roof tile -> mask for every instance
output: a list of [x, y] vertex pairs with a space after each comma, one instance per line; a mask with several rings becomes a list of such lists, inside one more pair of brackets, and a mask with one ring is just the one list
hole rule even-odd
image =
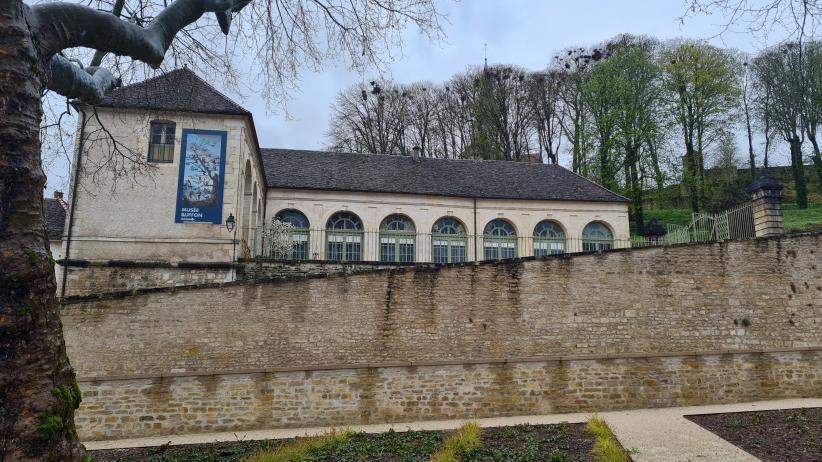
[[267, 186], [273, 188], [308, 189], [415, 194], [494, 199], [516, 199], [611, 202], [628, 202], [626, 198], [603, 187], [558, 165], [504, 161], [458, 160], [427, 158], [415, 159], [404, 156], [279, 149], [262, 149], [264, 168]]
[[53, 241], [62, 239], [65, 223], [66, 211], [57, 199], [49, 198], [44, 198], [44, 214], [46, 227], [49, 240]]
[[239, 115], [250, 115], [250, 112], [221, 93], [188, 68], [180, 68], [150, 79], [114, 90], [103, 99], [97, 106], [102, 107], [117, 107], [182, 112], [209, 113]]

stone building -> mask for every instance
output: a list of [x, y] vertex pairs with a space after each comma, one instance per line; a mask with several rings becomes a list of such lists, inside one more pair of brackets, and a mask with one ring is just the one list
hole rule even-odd
[[[96, 107], [82, 107], [62, 250], [69, 279], [74, 269], [92, 265], [190, 267], [230, 263], [236, 259], [260, 256], [297, 260], [446, 263], [607, 249], [629, 239], [628, 200], [558, 165], [496, 161], [452, 160], [397, 156], [260, 148], [252, 114], [185, 68], [118, 89]], [[284, 254], [272, 254], [264, 224], [274, 218], [291, 224], [292, 248]], [[237, 225], [232, 231], [226, 223], [233, 220]]]

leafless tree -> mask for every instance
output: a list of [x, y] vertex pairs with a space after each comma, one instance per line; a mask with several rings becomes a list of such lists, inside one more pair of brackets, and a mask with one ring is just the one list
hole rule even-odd
[[807, 190], [805, 182], [804, 163], [802, 148], [806, 135], [805, 125], [806, 119], [802, 112], [806, 110], [805, 101], [807, 96], [806, 87], [806, 79], [801, 62], [805, 59], [805, 54], [797, 43], [789, 43], [763, 51], [753, 61], [755, 74], [760, 83], [769, 92], [769, 100], [766, 113], [776, 132], [789, 144], [796, 194], [797, 205], [801, 208], [807, 208]]
[[[303, 64], [317, 69], [325, 60], [347, 58], [353, 67], [381, 64], [391, 59], [398, 48], [404, 26], [413, 25], [435, 39], [441, 34], [438, 12], [432, 0], [258, 0], [249, 6], [249, 0], [128, 0], [111, 4], [103, 0], [80, 3], [52, 2], [30, 6], [21, 0], [0, 0], [0, 173], [0, 298], [0, 427], [0, 459], [5, 461], [80, 460], [84, 452], [77, 438], [72, 416], [82, 398], [66, 354], [56, 302], [54, 273], [43, 221], [42, 195], [45, 178], [42, 170], [40, 129], [57, 121], [43, 122], [43, 95], [48, 91], [93, 106], [122, 80], [138, 80], [154, 70], [185, 64], [209, 67], [230, 81], [243, 68], [260, 78], [248, 86], [274, 102], [294, 86]], [[75, 49], [96, 50], [86, 66], [76, 58]], [[118, 157], [114, 168], [130, 168], [131, 162]], [[216, 24], [228, 39], [219, 42]], [[116, 138], [108, 136], [108, 143], [116, 143]], [[213, 13], [214, 18], [202, 18], [207, 13]]]
[[566, 49], [555, 55], [552, 59], [549, 70], [555, 71], [559, 84], [559, 95], [563, 115], [560, 119], [562, 132], [570, 145], [571, 153], [571, 167], [574, 172], [587, 176], [590, 172], [589, 151], [591, 146], [589, 134], [592, 130], [591, 117], [586, 106], [583, 96], [583, 89], [595, 64], [606, 57], [600, 49], [589, 49], [582, 47], [573, 47]]
[[557, 163], [559, 151], [561, 147], [563, 118], [565, 114], [561, 107], [561, 100], [560, 93], [563, 85], [558, 72], [554, 71], [536, 73], [530, 77], [529, 100], [532, 105], [533, 122], [536, 129], [538, 143], [540, 150], [550, 163]]
[[742, 31], [754, 34], [766, 39], [773, 34], [784, 35], [787, 41], [802, 42], [804, 38], [818, 30], [822, 16], [822, 3], [818, 0], [686, 0], [687, 11], [680, 19], [685, 22], [689, 16], [698, 15], [706, 15], [717, 16], [721, 18], [719, 36], [728, 32], [738, 32]]
[[365, 86], [354, 86], [339, 93], [332, 108], [332, 121], [328, 133], [333, 149], [347, 151], [392, 154], [401, 154], [405, 152], [405, 144], [408, 104], [408, 95], [406, 90], [393, 82], [385, 80], [376, 80]]

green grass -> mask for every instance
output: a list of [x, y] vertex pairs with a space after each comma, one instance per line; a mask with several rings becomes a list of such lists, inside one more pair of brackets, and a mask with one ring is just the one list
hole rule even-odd
[[478, 449], [481, 445], [481, 427], [476, 423], [467, 423], [445, 439], [438, 451], [431, 456], [431, 462], [458, 462], [461, 455], [473, 450]]
[[[783, 203], [784, 223], [786, 232], [817, 231], [822, 231], [822, 203], [809, 204], [808, 209], [800, 209], [793, 203]], [[645, 216], [647, 221], [655, 219], [664, 226], [667, 224], [686, 225], [690, 223], [692, 218], [692, 214], [690, 209], [658, 209], [654, 210], [645, 210]]]
[[799, 209], [794, 203], [783, 204], [785, 230], [788, 232], [809, 231], [822, 231], [822, 203], [812, 204], [806, 209]]
[[342, 445], [351, 439], [351, 432], [347, 431], [341, 432], [332, 432], [324, 435], [313, 437], [301, 438], [294, 440], [275, 449], [265, 449], [243, 459], [243, 462], [301, 462], [313, 457], [318, 452], [324, 449], [331, 448]]
[[588, 421], [586, 425], [586, 431], [594, 435], [596, 439], [591, 453], [597, 462], [631, 462], [628, 452], [623, 449], [605, 420], [596, 416], [592, 416]]

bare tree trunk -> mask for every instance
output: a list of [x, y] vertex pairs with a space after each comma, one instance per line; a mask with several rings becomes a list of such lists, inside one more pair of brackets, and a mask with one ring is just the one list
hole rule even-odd
[[748, 144], [749, 164], [751, 181], [753, 181], [756, 176], [756, 167], [755, 156], [753, 146], [753, 140], [752, 129], [749, 110], [747, 100], [747, 96], [744, 100], [744, 111], [746, 124], [747, 138]]
[[796, 200], [797, 206], [801, 209], [806, 209], [808, 206], [807, 192], [803, 161], [802, 156], [801, 142], [798, 136], [794, 135], [789, 141], [792, 161], [792, 168], [794, 177], [796, 194]]
[[686, 137], [686, 152], [683, 161], [683, 181], [686, 185], [688, 189], [688, 193], [692, 211], [694, 213], [699, 213], [700, 209], [696, 175], [696, 167], [694, 150], [692, 145]]
[[820, 154], [820, 150], [816, 135], [816, 130], [807, 130], [808, 138], [810, 140], [813, 147], [813, 154], [812, 159], [814, 166], [820, 185], [822, 187], [822, 154]]
[[43, 217], [42, 197], [45, 178], [41, 165], [38, 130], [42, 116], [41, 101], [45, 64], [39, 60], [32, 41], [30, 10], [19, 0], [0, 0], [0, 142], [0, 269], [0, 349], [0, 460], [5, 461], [73, 461], [82, 458], [83, 450], [77, 439], [72, 416], [81, 397], [66, 354], [55, 291], [54, 264], [49, 252]]

